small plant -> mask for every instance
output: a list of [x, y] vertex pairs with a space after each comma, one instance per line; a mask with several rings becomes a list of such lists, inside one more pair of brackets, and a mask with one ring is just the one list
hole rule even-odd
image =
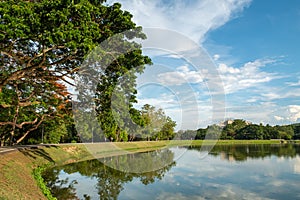
[[42, 178], [42, 173], [45, 169], [47, 167], [37, 167], [37, 168], [33, 170], [33, 175], [36, 181], [42, 192], [47, 198], [47, 199], [52, 200], [57, 200], [57, 198], [53, 197], [50, 190], [45, 183], [43, 177]]

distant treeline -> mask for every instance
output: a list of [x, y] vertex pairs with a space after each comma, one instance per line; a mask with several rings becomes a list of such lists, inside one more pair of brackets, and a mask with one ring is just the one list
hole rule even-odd
[[252, 124], [244, 120], [240, 119], [236, 119], [222, 125], [212, 125], [205, 128], [200, 128], [197, 130], [192, 130], [178, 131], [176, 139], [180, 139], [184, 140], [189, 139], [201, 140], [207, 138], [215, 138], [227, 140], [230, 139], [247, 140], [278, 139], [283, 139], [288, 140], [295, 139], [300, 139], [300, 123], [288, 125], [282, 125], [270, 126], [269, 124], [265, 125], [259, 124]]

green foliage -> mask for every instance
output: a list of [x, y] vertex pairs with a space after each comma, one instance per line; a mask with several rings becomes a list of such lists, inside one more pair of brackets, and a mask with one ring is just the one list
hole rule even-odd
[[290, 125], [286, 125], [288, 126], [275, 126], [275, 127], [278, 132], [279, 137], [280, 139], [284, 139], [289, 140], [293, 138], [294, 134], [294, 130], [292, 126]]
[[173, 139], [175, 135], [174, 129], [176, 125], [176, 122], [172, 120], [169, 116], [166, 116], [162, 109], [156, 109], [155, 107], [148, 104], [145, 104], [142, 108], [141, 112], [142, 116], [142, 119], [145, 125], [140, 131], [141, 137], [146, 139], [148, 140], [152, 139], [153, 140], [166, 140]]
[[102, 129], [107, 138], [113, 138], [114, 141], [127, 141], [127, 134], [133, 134], [135, 130], [131, 129], [137, 124], [141, 124], [140, 112], [133, 108], [133, 104], [137, 102], [136, 97], [136, 77], [135, 73], [137, 72], [141, 73], [144, 69], [144, 64], [150, 64], [150, 60], [148, 58], [141, 55], [141, 51], [133, 50], [136, 52], [131, 52], [124, 56], [119, 57], [117, 63], [113, 62], [105, 71], [105, 74], [101, 76], [100, 83], [98, 84], [96, 96], [96, 107], [98, 118], [101, 124]]
[[207, 132], [207, 129], [200, 129], [202, 128], [198, 129], [196, 135], [195, 139], [203, 139], [201, 140], [205, 139], [205, 136]]
[[226, 125], [223, 130], [222, 132], [221, 139], [232, 139], [236, 138], [236, 135], [238, 131], [239, 130], [243, 128], [248, 125], [247, 124], [246, 121], [241, 119], [236, 119], [231, 123]]
[[294, 124], [292, 125], [294, 132], [294, 139], [295, 139], [299, 140], [300, 138], [300, 124], [298, 123], [299, 124]]
[[250, 123], [240, 119], [237, 119], [232, 122], [227, 124], [223, 127], [216, 125], [209, 126], [205, 129], [201, 128], [196, 131], [194, 130], [179, 131], [180, 139], [193, 139], [200, 140], [212, 138], [224, 140], [231, 140], [235, 139], [244, 140], [258, 140], [281, 139], [289, 140], [294, 139], [300, 139], [300, 128], [299, 124], [286, 125], [278, 126], [280, 125], [272, 126], [268, 125], [270, 124], [264, 125], [260, 124], [260, 125]]
[[50, 190], [47, 186], [44, 181], [44, 178], [42, 177], [43, 171], [47, 168], [45, 167], [37, 167], [37, 168], [33, 170], [33, 175], [35, 179], [43, 194], [50, 200], [57, 200], [57, 198], [53, 197]]
[[173, 139], [175, 135], [174, 128], [176, 126], [176, 122], [174, 121], [169, 117], [167, 117], [166, 120], [163, 125], [161, 129], [158, 133], [158, 134], [157, 138], [161, 140], [169, 140]]
[[[203, 139], [205, 138], [206, 130], [207, 129], [201, 129], [197, 130], [187, 130], [183, 131], [183, 130], [178, 131], [176, 135], [178, 136], [174, 139], [187, 140], [191, 140], [196, 139], [198, 140]], [[199, 130], [204, 130], [204, 135], [202, 138], [202, 135], [199, 131], [198, 133]]]
[[245, 139], [249, 140], [258, 139], [263, 139], [263, 128], [261, 126], [253, 124], [250, 124], [241, 129], [237, 130], [237, 134], [235, 138], [236, 139]]
[[[126, 53], [110, 64], [101, 78], [96, 97], [100, 100], [97, 103], [98, 118], [107, 137], [112, 137], [117, 141], [126, 140], [127, 130], [122, 130], [113, 119], [110, 101], [113, 90], [116, 86], [119, 79], [132, 69], [136, 70], [129, 74], [129, 79], [123, 84], [127, 84], [126, 94], [129, 98], [130, 106], [136, 101], [135, 78], [135, 72], [142, 73], [145, 65], [151, 63], [150, 59], [142, 55], [141, 46], [128, 40], [136, 38], [145, 38], [140, 27], [136, 27], [129, 12], [121, 10], [121, 6], [118, 2], [110, 6], [104, 4], [102, 0], [49, 0], [33, 1], [11, 0], [0, 2], [0, 99], [0, 145], [21, 143], [27, 137], [33, 142], [42, 137], [29, 137], [32, 133], [40, 133], [40, 125], [44, 125], [46, 134], [49, 141], [58, 142], [60, 137], [65, 137], [71, 122], [64, 118], [71, 113], [65, 109], [69, 95], [62, 83], [69, 83], [68, 78], [73, 78], [77, 70], [83, 63], [87, 56], [94, 48], [113, 35], [127, 31], [119, 36], [120, 41], [124, 47], [135, 47], [133, 51]], [[111, 53], [101, 49], [102, 55]]]

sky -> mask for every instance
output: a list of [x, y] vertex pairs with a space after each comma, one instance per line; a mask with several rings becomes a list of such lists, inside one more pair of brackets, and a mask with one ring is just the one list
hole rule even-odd
[[[300, 38], [300, 1], [296, 0], [174, 0], [153, 0], [149, 1], [131, 0], [117, 0], [122, 4], [122, 8], [133, 14], [133, 21], [144, 28], [147, 35], [147, 28], [166, 30], [170, 31], [169, 40], [164, 39], [163, 43], [176, 44], [184, 46], [174, 35], [178, 34], [185, 37], [199, 46], [203, 60], [209, 57], [210, 61], [197, 65], [190, 62], [186, 55], [163, 48], [143, 48], [144, 54], [151, 57], [153, 65], [147, 66], [145, 71], [138, 79], [138, 103], [135, 107], [140, 107], [147, 103], [163, 109], [167, 115], [177, 122], [176, 130], [195, 129], [219, 122], [225, 119], [243, 119], [253, 122], [273, 125], [280, 124], [288, 124], [300, 122]], [[213, 79], [221, 89], [216, 93]], [[115, 1], [108, 1], [109, 5]]]

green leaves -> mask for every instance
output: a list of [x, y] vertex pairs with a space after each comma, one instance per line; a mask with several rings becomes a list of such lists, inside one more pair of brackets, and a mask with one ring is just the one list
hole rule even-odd
[[[11, 0], [0, 2], [0, 48], [1, 52], [0, 59], [0, 101], [1, 105], [0, 122], [0, 131], [5, 132], [4, 140], [8, 142], [11, 136], [15, 137], [18, 144], [31, 133], [38, 131], [41, 124], [49, 126], [53, 124], [47, 122], [69, 114], [67, 110], [59, 109], [67, 105], [68, 94], [65, 87], [60, 86], [66, 76], [72, 78], [91, 51], [115, 34], [121, 33], [117, 42], [110, 44], [112, 48], [121, 44], [126, 48], [136, 49], [114, 60], [105, 71], [98, 88], [99, 108], [98, 117], [108, 135], [112, 135], [117, 140], [126, 140], [127, 132], [119, 127], [113, 119], [109, 100], [117, 83], [118, 79], [134, 68], [138, 73], [142, 73], [146, 64], [151, 64], [150, 58], [142, 55], [141, 47], [137, 43], [127, 40], [137, 38], [145, 38], [141, 28], [137, 28], [130, 13], [121, 9], [121, 5], [117, 3], [111, 6], [103, 5], [101, 0], [50, 0], [32, 1]], [[135, 75], [128, 77], [126, 95], [130, 100], [130, 107], [136, 102]], [[109, 49], [100, 49], [100, 56], [108, 54]], [[55, 132], [48, 129], [51, 134]], [[61, 128], [61, 123], [56, 126]], [[111, 116], [105, 119], [106, 115]], [[61, 130], [67, 131], [62, 127]]]

